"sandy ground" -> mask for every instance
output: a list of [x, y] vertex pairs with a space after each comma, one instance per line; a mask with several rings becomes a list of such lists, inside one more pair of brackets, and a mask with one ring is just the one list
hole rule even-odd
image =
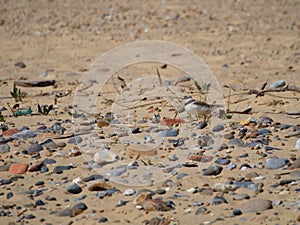
[[[57, 115], [45, 116], [40, 115], [13, 117], [10, 110], [2, 111], [9, 128], [28, 126], [32, 131], [39, 126], [38, 122], [51, 126], [56, 121], [62, 121], [73, 118], [67, 113], [72, 111], [73, 99], [81, 77], [95, 60], [106, 52], [120, 45], [135, 41], [148, 40], [160, 40], [177, 43], [199, 55], [209, 67], [219, 83], [226, 101], [231, 87], [230, 111], [242, 111], [251, 106], [254, 112], [250, 115], [234, 114], [230, 122], [238, 123], [250, 116], [257, 118], [264, 115], [272, 118], [276, 122], [300, 127], [299, 117], [285, 114], [299, 112], [299, 92], [276, 92], [259, 97], [247, 94], [251, 88], [259, 90], [265, 82], [269, 83], [282, 79], [290, 86], [300, 87], [299, 74], [300, 44], [299, 40], [300, 30], [299, 18], [300, 6], [299, 1], [132, 1], [125, 2], [115, 1], [8, 1], [0, 0], [0, 6], [0, 107], [16, 104], [10, 94], [14, 81], [56, 79], [55, 87], [31, 88], [21, 87], [28, 95], [21, 104], [21, 108], [31, 106], [36, 112], [36, 104], [54, 104], [55, 94], [70, 90], [71, 94], [57, 99]], [[210, 205], [210, 200], [217, 194], [190, 194], [186, 190], [192, 187], [204, 187], [236, 177], [245, 176], [245, 171], [237, 170], [225, 170], [217, 177], [203, 177], [198, 169], [183, 168], [180, 172], [190, 174], [181, 181], [180, 187], [170, 189], [167, 196], [171, 196], [177, 192], [189, 194], [190, 198], [175, 198], [176, 209], [168, 212], [151, 212], [147, 214], [142, 210], [136, 209], [132, 202], [133, 196], [126, 197], [121, 193], [100, 199], [87, 190], [86, 184], [82, 183], [83, 191], [88, 197], [83, 201], [89, 208], [77, 217], [60, 217], [49, 213], [76, 204], [71, 200], [77, 196], [68, 194], [65, 187], [76, 177], [84, 178], [96, 172], [84, 167], [85, 157], [56, 157], [57, 165], [77, 164], [78, 168], [59, 174], [29, 173], [23, 174], [24, 178], [12, 184], [1, 187], [1, 208], [6, 210], [4, 206], [9, 206], [10, 211], [14, 213], [14, 217], [0, 217], [1, 224], [18, 221], [16, 214], [23, 210], [25, 214], [34, 214], [37, 218], [22, 220], [29, 224], [97, 224], [99, 219], [104, 216], [108, 218], [108, 224], [139, 224], [154, 217], [167, 218], [174, 224], [201, 224], [209, 220], [213, 224], [299, 224], [299, 208], [288, 204], [299, 200], [299, 191], [295, 190], [299, 184], [292, 186], [283, 186], [274, 191], [270, 186], [279, 181], [272, 178], [285, 171], [280, 170], [252, 169], [259, 174], [268, 178], [262, 181], [265, 189], [262, 193], [255, 193], [246, 189], [238, 189], [236, 193], [248, 193], [252, 199], [283, 200], [283, 204], [261, 213], [250, 213], [235, 217], [229, 217], [232, 210], [239, 207], [240, 202], [233, 200], [232, 196], [225, 194], [228, 204]], [[17, 210], [15, 206], [21, 206], [34, 201], [21, 192], [35, 187], [34, 183], [44, 179], [46, 192], [39, 198], [46, 202], [45, 210], [34, 207]], [[273, 141], [272, 146], [282, 148], [282, 151], [276, 151], [273, 155], [290, 159], [299, 158], [299, 149], [295, 150], [296, 137], [285, 139], [286, 132], [282, 131], [279, 135], [283, 141]], [[142, 65], [125, 68], [117, 73], [128, 83], [140, 76], [156, 75], [155, 68], [159, 68], [160, 64]], [[2, 166], [6, 162], [35, 162], [31, 157], [15, 153], [26, 149], [31, 140], [26, 140], [11, 145], [10, 153], [1, 154]], [[247, 162], [251, 166], [265, 160], [243, 148], [236, 148], [231, 154], [239, 165]], [[185, 74], [171, 66], [160, 70], [162, 75], [172, 80]], [[209, 212], [195, 216], [196, 207], [191, 205], [196, 201], [203, 202]], [[6, 171], [0, 173], [0, 179], [9, 179], [13, 175]], [[248, 152], [250, 156], [245, 161], [234, 157]], [[126, 206], [116, 207], [120, 199], [130, 201]], [[14, 65], [18, 62], [24, 62], [27, 68], [20, 68]], [[16, 194], [13, 198], [7, 200], [6, 195], [10, 191]], [[46, 201], [46, 196], [55, 196], [58, 201]], [[115, 184], [122, 192], [130, 187]], [[45, 140], [46, 136], [41, 135], [36, 138], [38, 142]], [[45, 77], [39, 76], [49, 69], [53, 70]], [[107, 90], [115, 92], [114, 87], [109, 83]], [[68, 145], [64, 150], [73, 150], [75, 145]], [[41, 152], [42, 159], [48, 157], [47, 152]], [[148, 188], [152, 190], [160, 188], [158, 184]], [[40, 93], [51, 93], [47, 96], [36, 96]], [[73, 126], [69, 123], [64, 126], [70, 130]], [[228, 154], [222, 151], [218, 157], [223, 157]], [[58, 182], [56, 186], [50, 185], [50, 181]], [[67, 184], [61, 179], [67, 177]], [[153, 115], [142, 115], [147, 118]]]

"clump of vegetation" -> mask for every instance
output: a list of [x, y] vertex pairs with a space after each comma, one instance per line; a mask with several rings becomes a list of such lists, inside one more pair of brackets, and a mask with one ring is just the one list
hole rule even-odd
[[37, 105], [38, 109], [38, 113], [44, 115], [48, 115], [51, 110], [53, 109], [53, 105], [48, 105], [50, 106], [46, 105], [42, 105], [42, 106], [39, 104]]
[[10, 93], [13, 98], [15, 98], [15, 101], [18, 102], [22, 102], [22, 99], [27, 96], [27, 93], [22, 91], [18, 88], [17, 88], [15, 84], [14, 85], [13, 89]]
[[2, 114], [0, 110], [0, 122], [5, 122], [4, 116]]

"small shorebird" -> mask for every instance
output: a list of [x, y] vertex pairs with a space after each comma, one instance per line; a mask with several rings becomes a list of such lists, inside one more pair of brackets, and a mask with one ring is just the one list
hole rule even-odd
[[184, 96], [184, 103], [185, 111], [190, 115], [196, 115], [198, 119], [203, 116], [204, 118], [204, 122], [208, 122], [206, 121], [210, 118], [212, 110], [216, 107], [219, 107], [215, 105], [210, 105], [205, 102], [201, 101], [197, 101], [191, 97], [189, 96]]

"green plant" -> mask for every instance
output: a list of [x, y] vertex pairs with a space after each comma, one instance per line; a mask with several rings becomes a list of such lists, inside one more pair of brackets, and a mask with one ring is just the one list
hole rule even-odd
[[4, 116], [3, 116], [1, 112], [0, 113], [0, 122], [5, 122]]
[[51, 110], [53, 109], [53, 105], [48, 105], [50, 106], [46, 105], [42, 105], [42, 106], [39, 104], [37, 105], [38, 109], [38, 113], [42, 114], [43, 115], [48, 115]]
[[13, 89], [10, 93], [13, 98], [15, 98], [15, 101], [18, 102], [22, 102], [22, 100], [25, 96], [26, 98], [27, 93], [26, 92], [22, 92], [19, 88], [18, 89], [14, 83]]

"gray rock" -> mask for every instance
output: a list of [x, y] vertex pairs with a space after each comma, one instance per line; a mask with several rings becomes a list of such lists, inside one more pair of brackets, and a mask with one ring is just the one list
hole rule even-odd
[[238, 167], [236, 166], [238, 165], [231, 163], [233, 164], [230, 164], [226, 166], [226, 170], [232, 170]]
[[81, 187], [75, 183], [73, 183], [67, 187], [67, 191], [70, 193], [75, 194], [81, 193], [82, 191]]
[[37, 136], [37, 132], [32, 131], [28, 130], [25, 130], [21, 131], [17, 133], [12, 135], [11, 138], [15, 139], [22, 140], [35, 137]]
[[63, 173], [64, 170], [68, 170], [72, 168], [69, 166], [57, 166], [53, 168], [53, 173], [55, 173], [59, 174]]
[[44, 165], [49, 164], [55, 164], [56, 162], [56, 160], [50, 158], [46, 158], [44, 161]]
[[43, 150], [43, 146], [39, 144], [33, 143], [35, 144], [33, 144], [30, 146], [29, 147], [27, 150], [27, 153], [30, 154], [34, 154]]
[[168, 137], [176, 137], [178, 134], [179, 133], [178, 130], [170, 129], [168, 130], [163, 130], [159, 132], [158, 131], [157, 137], [161, 138]]
[[270, 85], [270, 89], [273, 89], [285, 86], [286, 83], [285, 80], [277, 80], [279, 81], [272, 82]]
[[41, 146], [46, 147], [54, 146], [55, 144], [55, 142], [51, 139], [47, 139], [43, 141], [40, 143]]
[[107, 176], [119, 176], [127, 171], [127, 168], [125, 167], [120, 167], [113, 170], [110, 170], [112, 171], [106, 173]]
[[228, 143], [230, 145], [235, 145], [240, 147], [244, 145], [244, 142], [239, 138], [232, 138], [234, 139], [230, 139]]
[[245, 193], [246, 194], [241, 193], [243, 194], [238, 194], [233, 197], [233, 200], [237, 200], [238, 201], [246, 199], [250, 199], [250, 196], [249, 195]]
[[211, 201], [210, 204], [212, 205], [227, 204], [228, 203], [226, 199], [223, 197], [219, 196], [215, 196]]
[[0, 153], [2, 154], [6, 153], [10, 151], [10, 146], [7, 144], [0, 144]]
[[195, 215], [204, 214], [206, 214], [204, 213], [208, 210], [204, 207], [202, 206], [196, 210]]
[[256, 122], [259, 124], [271, 124], [273, 121], [273, 119], [269, 117], [265, 116], [261, 116], [263, 117], [258, 118]]
[[219, 125], [215, 125], [212, 129], [212, 132], [219, 132], [225, 129], [225, 126], [222, 124], [217, 124]]
[[203, 175], [207, 176], [216, 175], [220, 174], [222, 172], [223, 168], [221, 166], [213, 165], [211, 166], [209, 166], [203, 173]]
[[57, 216], [62, 217], [72, 217], [73, 216], [73, 212], [71, 208], [67, 208], [62, 210], [61, 210], [56, 213]]
[[285, 166], [286, 165], [290, 164], [289, 160], [285, 158], [271, 157], [267, 159], [266, 160], [266, 167], [267, 169], [271, 169], [272, 170], [281, 168]]
[[78, 203], [71, 208], [74, 209], [79, 209], [83, 211], [89, 208], [87, 206], [85, 203], [79, 202], [81, 203]]
[[44, 173], [49, 171], [48, 167], [45, 165], [43, 165], [40, 170], [41, 173]]
[[77, 136], [70, 138], [68, 141], [69, 144], [77, 144], [82, 142], [82, 138], [80, 136]]
[[259, 213], [266, 210], [271, 209], [273, 208], [272, 201], [268, 200], [258, 199], [253, 199], [255, 200], [250, 200], [244, 203], [239, 207], [240, 209], [243, 213], [247, 213], [254, 212]]
[[226, 165], [230, 163], [231, 161], [229, 159], [223, 158], [219, 158], [214, 162], [217, 164], [222, 165]]

